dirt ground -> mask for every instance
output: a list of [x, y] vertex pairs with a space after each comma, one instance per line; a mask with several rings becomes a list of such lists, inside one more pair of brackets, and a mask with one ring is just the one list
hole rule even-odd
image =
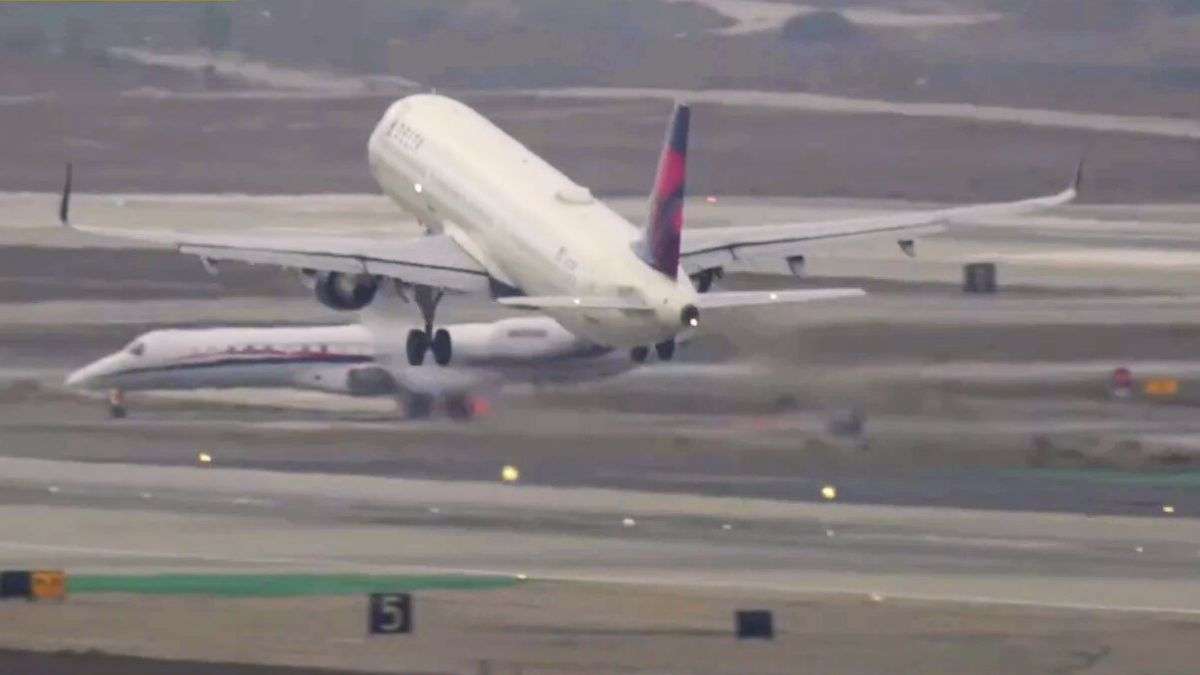
[[[816, 114], [699, 105], [694, 113], [688, 188], [694, 194], [788, 195], [917, 199], [948, 202], [1005, 199], [1046, 192], [1065, 183], [1085, 147], [1089, 151], [1083, 188], [1085, 202], [1193, 201], [1200, 192], [1196, 145], [1174, 139], [877, 115]], [[5, 190], [58, 191], [65, 162], [76, 163], [77, 190], [84, 192], [232, 192], [249, 193], [378, 192], [364, 158], [366, 138], [392, 97], [328, 98], [216, 98], [190, 99], [123, 96], [133, 83], [117, 77], [110, 89], [64, 85], [42, 100], [0, 106], [0, 129], [5, 129], [5, 160], [0, 165], [0, 186]], [[647, 193], [669, 105], [662, 101], [547, 101], [512, 95], [464, 93], [465, 100], [580, 183], [603, 195]], [[70, 72], [68, 83], [87, 76], [87, 72]]]

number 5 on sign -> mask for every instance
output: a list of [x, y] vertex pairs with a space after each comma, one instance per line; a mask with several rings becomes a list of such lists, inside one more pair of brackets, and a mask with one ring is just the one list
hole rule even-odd
[[412, 603], [410, 594], [404, 593], [374, 593], [369, 596], [368, 629], [371, 634], [406, 634], [412, 632]]

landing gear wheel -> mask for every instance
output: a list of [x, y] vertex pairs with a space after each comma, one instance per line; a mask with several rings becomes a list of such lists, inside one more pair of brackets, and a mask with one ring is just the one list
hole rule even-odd
[[645, 346], [639, 346], [631, 349], [630, 355], [632, 360], [637, 363], [644, 363], [647, 359], [649, 355], [649, 348]]
[[465, 421], [471, 419], [474, 413], [473, 401], [468, 396], [454, 396], [447, 398], [445, 403], [446, 407], [446, 411], [450, 418], [459, 421]]
[[409, 397], [405, 403], [405, 408], [407, 419], [425, 419], [431, 416], [434, 404], [434, 397], [423, 394], [414, 394]]
[[423, 364], [426, 352], [429, 347], [429, 340], [428, 335], [425, 331], [414, 329], [409, 331], [406, 347], [407, 356], [409, 364], [413, 366], [419, 366]]
[[656, 344], [655, 347], [656, 352], [660, 360], [665, 361], [670, 361], [673, 357], [675, 350], [676, 344], [674, 339], [670, 339]]
[[109, 416], [113, 419], [121, 419], [125, 418], [127, 413], [125, 403], [124, 394], [122, 390], [118, 389], [111, 389], [108, 397], [109, 405]]
[[434, 334], [431, 346], [435, 360], [438, 365], [445, 366], [450, 362], [452, 355], [452, 348], [451, 337], [446, 329], [438, 329]]

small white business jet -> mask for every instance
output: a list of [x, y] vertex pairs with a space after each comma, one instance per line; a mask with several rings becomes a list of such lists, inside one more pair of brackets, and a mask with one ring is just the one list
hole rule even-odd
[[457, 348], [453, 366], [434, 369], [410, 366], [399, 354], [399, 345], [387, 340], [388, 332], [360, 325], [264, 328], [216, 328], [156, 330], [142, 335], [120, 350], [71, 373], [65, 383], [71, 388], [113, 391], [114, 408], [123, 408], [121, 391], [247, 388], [278, 388], [312, 390], [354, 396], [388, 396], [400, 400], [410, 418], [426, 418], [439, 398], [452, 418], [467, 419], [474, 413], [473, 396], [516, 384], [576, 384], [618, 375], [637, 366], [624, 353], [600, 347], [576, 337], [549, 317], [521, 317], [486, 323], [455, 324], [447, 327]]
[[[595, 344], [630, 350], [633, 361], [645, 361], [651, 344], [663, 361], [672, 358], [677, 338], [698, 328], [705, 313], [747, 306], [814, 301], [863, 295], [857, 288], [731, 292], [709, 292], [713, 278], [732, 262], [760, 258], [783, 259], [795, 268], [808, 247], [831, 240], [858, 237], [891, 237], [909, 254], [914, 236], [940, 230], [939, 223], [953, 219], [1021, 213], [1064, 204], [1075, 198], [1078, 179], [1058, 194], [1019, 201], [841, 221], [683, 230], [683, 205], [690, 108], [677, 103], [670, 120], [652, 192], [647, 227], [635, 226], [468, 106], [444, 96], [420, 93], [392, 103], [368, 140], [369, 167], [385, 193], [424, 224], [428, 236], [391, 240], [354, 236], [222, 234], [75, 227], [92, 233], [164, 243], [184, 253], [199, 255], [211, 270], [218, 261], [232, 260], [300, 269], [312, 282], [318, 301], [337, 310], [358, 310], [371, 303], [380, 285], [389, 279], [419, 307], [425, 326], [407, 334], [406, 351], [409, 364], [420, 365], [430, 350], [439, 365], [452, 359], [452, 335], [435, 324], [437, 304], [446, 292], [488, 294], [504, 305], [538, 310], [553, 317], [574, 334]], [[68, 225], [71, 179], [69, 165], [59, 218]]]

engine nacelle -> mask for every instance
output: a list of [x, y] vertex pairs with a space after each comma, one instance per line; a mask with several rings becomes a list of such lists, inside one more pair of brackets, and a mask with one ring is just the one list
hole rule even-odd
[[323, 305], [336, 310], [347, 311], [359, 310], [371, 303], [378, 289], [378, 282], [375, 277], [365, 274], [350, 274], [339, 272], [318, 272], [315, 278], [314, 290], [317, 298]]
[[397, 383], [392, 375], [382, 367], [372, 367], [356, 368], [348, 371], [346, 379], [346, 386], [349, 393], [353, 396], [379, 396], [395, 394], [400, 390]]

